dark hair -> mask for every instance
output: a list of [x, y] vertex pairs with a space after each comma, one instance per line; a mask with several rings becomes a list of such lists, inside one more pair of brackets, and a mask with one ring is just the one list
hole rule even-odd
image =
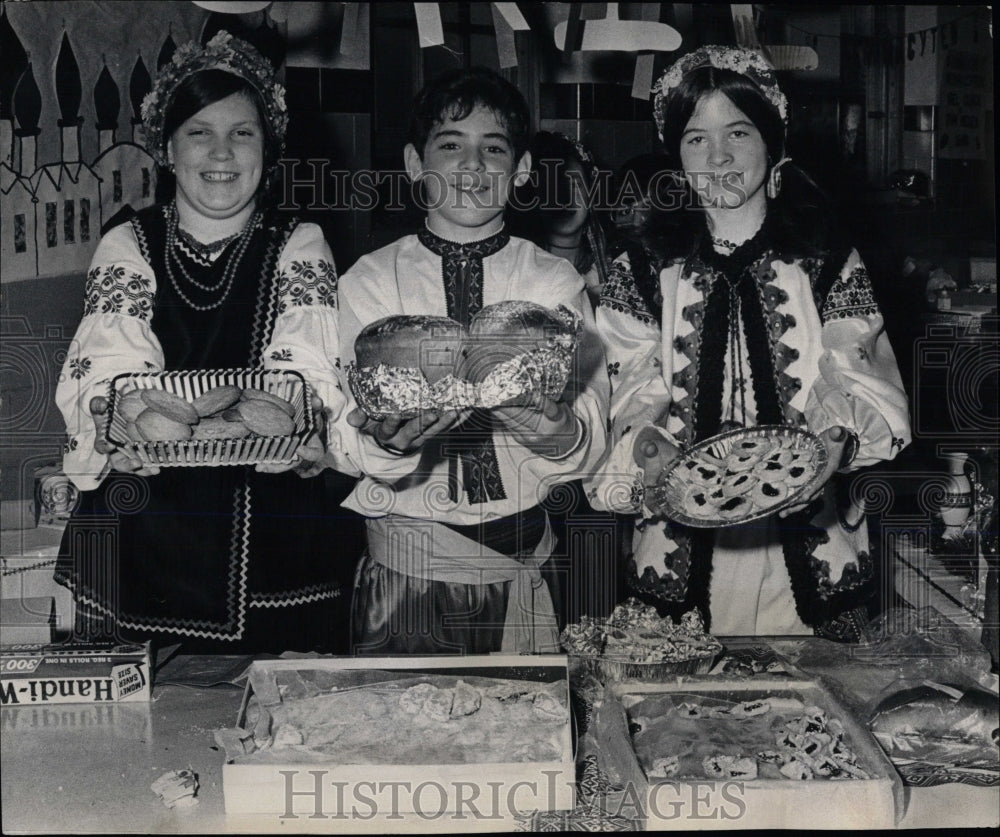
[[[664, 108], [663, 148], [667, 164], [676, 174], [672, 188], [682, 194], [682, 200], [671, 202], [655, 201], [646, 223], [638, 233], [640, 242], [659, 264], [685, 257], [691, 253], [704, 230], [703, 212], [696, 197], [684, 179], [680, 157], [681, 137], [701, 98], [714, 92], [721, 92], [752, 121], [760, 133], [768, 153], [768, 172], [782, 158], [785, 147], [785, 125], [779, 112], [752, 80], [732, 70], [704, 66], [687, 73], [677, 87], [671, 90]], [[784, 258], [819, 256], [825, 252], [830, 241], [833, 212], [832, 202], [806, 173], [792, 163], [781, 166], [782, 188], [777, 198], [768, 200], [769, 227], [772, 233], [772, 244]]]
[[422, 156], [429, 137], [435, 126], [450, 118], [457, 121], [468, 117], [478, 105], [492, 111], [506, 131], [513, 147], [516, 165], [527, 149], [530, 127], [530, 117], [527, 103], [518, 89], [493, 71], [483, 67], [447, 71], [429, 82], [421, 89], [414, 100], [409, 130], [409, 141]]
[[[596, 260], [604, 258], [603, 247], [606, 237], [601, 211], [607, 202], [606, 192], [610, 184], [602, 181], [600, 167], [577, 143], [567, 136], [556, 132], [538, 131], [533, 137], [529, 147], [532, 157], [531, 176], [527, 182], [515, 188], [512, 200], [508, 204], [507, 225], [512, 234], [525, 238], [545, 249], [552, 226], [571, 216], [576, 210], [573, 204], [573, 180], [582, 176], [582, 186], [592, 196], [581, 243], [580, 258], [576, 266], [581, 273], [588, 272]], [[580, 168], [574, 171], [574, 164]]]
[[[219, 69], [206, 69], [191, 74], [180, 82], [165, 112], [163, 130], [164, 144], [169, 143], [170, 139], [183, 123], [206, 107], [236, 94], [244, 95], [255, 105], [263, 132], [263, 174], [255, 196], [259, 202], [267, 195], [276, 179], [280, 149], [280, 140], [275, 136], [267, 117], [263, 101], [260, 94], [250, 82], [238, 75]], [[169, 183], [173, 186], [172, 176]]]

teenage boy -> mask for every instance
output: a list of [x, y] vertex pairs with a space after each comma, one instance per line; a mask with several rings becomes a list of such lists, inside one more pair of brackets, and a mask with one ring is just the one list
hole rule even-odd
[[528, 407], [501, 408], [489, 412], [429, 412], [409, 421], [372, 421], [356, 407], [347, 419], [358, 435], [362, 479], [345, 504], [367, 517], [368, 549], [357, 572], [352, 607], [352, 642], [355, 653], [484, 653], [496, 651], [557, 651], [557, 625], [549, 583], [555, 574], [545, 565], [555, 542], [541, 503], [554, 483], [571, 480], [592, 468], [605, 451], [608, 398], [606, 366], [581, 278], [570, 264], [505, 231], [503, 215], [509, 189], [530, 171], [528, 107], [517, 89], [492, 71], [478, 68], [452, 71], [429, 83], [416, 97], [404, 159], [409, 178], [421, 185], [427, 214], [424, 228], [364, 257], [342, 277], [339, 288], [343, 359], [353, 361], [355, 337], [368, 323], [394, 314], [448, 316], [466, 324], [481, 307], [505, 300], [526, 300], [552, 308], [562, 304], [578, 312], [585, 322], [574, 375], [560, 400], [540, 397]]

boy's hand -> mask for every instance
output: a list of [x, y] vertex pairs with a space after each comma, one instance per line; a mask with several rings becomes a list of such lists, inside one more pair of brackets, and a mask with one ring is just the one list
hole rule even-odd
[[548, 458], [560, 458], [569, 454], [580, 442], [580, 422], [567, 403], [536, 394], [528, 404], [495, 408], [492, 413], [501, 427], [519, 443], [530, 450]]
[[355, 408], [347, 416], [348, 423], [363, 433], [372, 436], [379, 446], [394, 453], [402, 455], [411, 453], [419, 449], [430, 439], [450, 429], [468, 416], [470, 410], [454, 411], [427, 411], [407, 420], [390, 417], [380, 421], [371, 419], [359, 408]]

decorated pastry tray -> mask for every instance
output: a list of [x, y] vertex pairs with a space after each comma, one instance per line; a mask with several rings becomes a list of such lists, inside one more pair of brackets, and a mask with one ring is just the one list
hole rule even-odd
[[828, 455], [822, 439], [806, 431], [782, 425], [764, 425], [725, 432], [685, 450], [657, 481], [650, 506], [676, 521], [692, 527], [716, 528], [741, 524], [768, 516], [792, 505], [809, 493], [827, 464]]
[[903, 792], [899, 777], [873, 738], [820, 683], [806, 678], [759, 683], [696, 677], [677, 683], [620, 683], [609, 686], [595, 709], [590, 730], [601, 742], [602, 754], [612, 774], [645, 790], [647, 830], [685, 828], [686, 814], [699, 817], [691, 807], [695, 788], [702, 814], [715, 809], [720, 820], [713, 827], [760, 828], [891, 828], [903, 812]]
[[110, 383], [104, 434], [107, 443], [125, 449], [144, 464], [161, 467], [180, 466], [213, 466], [291, 463], [300, 444], [314, 429], [310, 387], [297, 371], [253, 369], [232, 369], [151, 373], [118, 374]]
[[679, 676], [708, 673], [722, 649], [721, 642], [706, 632], [701, 617], [696, 610], [689, 611], [676, 623], [668, 617], [660, 618], [655, 609], [632, 598], [616, 607], [608, 618], [581, 617], [580, 622], [569, 625], [561, 632], [562, 647], [570, 656], [573, 671], [592, 674], [603, 682], [635, 679], [656, 682], [674, 679]]
[[[216, 741], [225, 752], [223, 787], [227, 813], [324, 814], [342, 822], [363, 803], [376, 822], [398, 823], [409, 817], [432, 819], [441, 830], [470, 831], [469, 800], [482, 813], [487, 831], [532, 810], [570, 810], [575, 802], [574, 750], [566, 657], [559, 655], [491, 655], [458, 657], [365, 657], [254, 661], [248, 673], [248, 683], [235, 728], [216, 731]], [[313, 787], [318, 772], [328, 793], [298, 793]]]

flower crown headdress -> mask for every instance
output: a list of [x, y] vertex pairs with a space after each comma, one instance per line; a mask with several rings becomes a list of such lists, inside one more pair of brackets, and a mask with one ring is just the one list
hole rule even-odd
[[751, 49], [720, 46], [704, 46], [682, 57], [667, 69], [653, 87], [652, 91], [655, 95], [653, 109], [659, 137], [663, 140], [665, 102], [671, 90], [679, 85], [686, 74], [696, 69], [707, 66], [734, 71], [752, 80], [767, 99], [778, 111], [784, 123], [788, 122], [788, 104], [785, 95], [781, 92], [773, 73], [773, 69], [760, 52]]
[[164, 65], [158, 73], [152, 91], [142, 100], [141, 111], [148, 151], [160, 166], [167, 166], [167, 160], [163, 133], [165, 114], [180, 83], [193, 73], [204, 70], [219, 69], [241, 77], [251, 84], [259, 93], [263, 102], [266, 118], [279, 145], [279, 156], [284, 150], [284, 143], [288, 120], [284, 87], [275, 80], [273, 67], [253, 46], [223, 30], [219, 32], [204, 46], [195, 41], [188, 42], [176, 50], [171, 61]]

